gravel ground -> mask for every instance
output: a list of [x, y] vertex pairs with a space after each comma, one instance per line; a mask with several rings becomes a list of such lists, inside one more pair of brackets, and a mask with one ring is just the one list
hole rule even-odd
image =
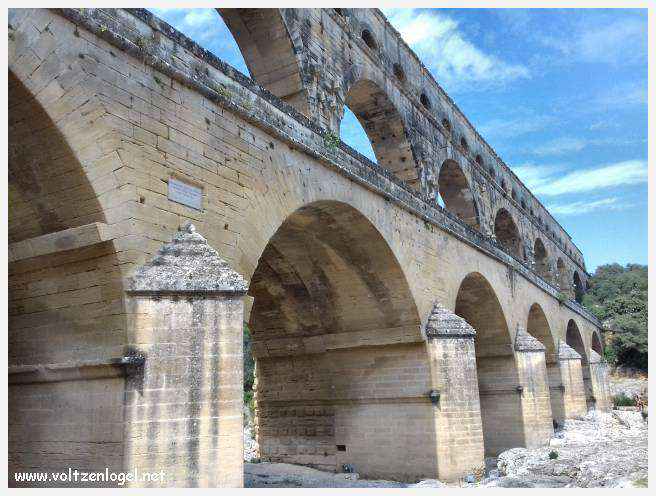
[[[648, 428], [640, 413], [628, 411], [615, 411], [611, 413], [590, 412], [585, 418], [566, 421], [563, 429], [557, 431], [549, 446], [536, 449], [515, 448], [500, 454], [498, 459], [486, 459], [487, 472], [485, 479], [468, 483], [445, 484], [436, 480], [427, 480], [412, 484], [401, 483], [392, 481], [360, 479], [357, 474], [336, 474], [296, 465], [276, 463], [249, 463], [245, 463], [245, 487], [388, 487], [392, 488], [409, 487], [443, 487], [448, 486], [463, 487], [647, 487], [647, 458]], [[251, 438], [247, 455], [251, 458], [256, 451], [256, 445]], [[550, 452], [557, 453], [557, 458], [550, 458]]]
[[612, 397], [620, 393], [623, 393], [629, 397], [633, 398], [634, 395], [638, 393], [645, 393], [648, 388], [648, 381], [647, 377], [634, 374], [635, 375], [623, 374], [611, 374], [609, 384]]

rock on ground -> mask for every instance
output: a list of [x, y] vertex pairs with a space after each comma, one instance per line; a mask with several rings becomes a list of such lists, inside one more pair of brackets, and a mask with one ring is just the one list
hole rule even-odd
[[622, 393], [631, 398], [633, 398], [635, 394], [644, 393], [648, 390], [648, 381], [647, 377], [638, 373], [633, 373], [625, 371], [615, 372], [610, 374], [609, 379], [609, 384], [611, 396], [615, 396]]
[[[486, 458], [486, 475], [482, 480], [447, 484], [437, 480], [426, 480], [411, 484], [382, 480], [368, 480], [359, 478], [357, 474], [332, 473], [296, 465], [277, 463], [245, 463], [245, 487], [427, 487], [502, 487], [507, 488], [552, 487], [646, 487], [648, 465], [647, 461], [648, 425], [639, 412], [627, 411], [614, 411], [606, 414], [591, 411], [585, 417], [566, 421], [562, 429], [557, 431], [548, 446], [534, 449], [516, 448], [503, 452], [496, 458]], [[256, 453], [255, 441], [251, 439], [248, 446], [253, 446], [246, 451]]]
[[489, 485], [499, 485], [505, 482], [501, 479], [521, 480], [525, 487], [624, 487], [647, 478], [647, 425], [639, 412], [625, 411], [614, 411], [610, 413], [589, 412], [584, 418], [566, 421], [563, 429], [556, 432], [557, 442], [548, 447], [534, 449], [516, 448], [501, 453], [498, 458], [500, 480]]

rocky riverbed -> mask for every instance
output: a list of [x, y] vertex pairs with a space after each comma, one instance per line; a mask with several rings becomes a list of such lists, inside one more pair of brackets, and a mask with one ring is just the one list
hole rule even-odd
[[449, 486], [462, 487], [647, 487], [647, 458], [648, 430], [647, 423], [639, 412], [623, 411], [614, 411], [610, 413], [591, 412], [583, 418], [566, 421], [564, 426], [556, 432], [549, 446], [535, 449], [515, 448], [502, 453], [496, 458], [486, 459], [486, 473], [484, 479], [477, 479], [473, 476], [459, 482], [446, 484], [436, 480], [426, 480], [411, 484], [382, 480], [372, 480], [360, 479], [357, 474], [336, 474], [295, 465], [275, 463], [249, 463], [255, 455], [257, 448], [248, 431], [244, 436], [250, 438], [245, 453], [245, 487], [445, 487]]

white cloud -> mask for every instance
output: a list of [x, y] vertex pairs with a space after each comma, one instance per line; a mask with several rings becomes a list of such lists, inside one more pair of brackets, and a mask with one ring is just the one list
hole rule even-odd
[[478, 127], [479, 132], [488, 140], [514, 138], [518, 136], [542, 130], [549, 124], [554, 122], [555, 118], [545, 115], [528, 115], [517, 118], [503, 119], [493, 119], [484, 123]]
[[575, 171], [562, 174], [563, 167], [542, 167], [529, 164], [514, 168], [513, 171], [524, 181], [534, 194], [546, 196], [555, 196], [574, 193], [582, 193], [643, 183], [647, 181], [647, 162], [642, 160], [630, 160], [607, 165], [596, 168]]
[[466, 40], [460, 31], [457, 22], [441, 13], [420, 11], [416, 9], [389, 9], [384, 11], [389, 20], [400, 33], [403, 38], [414, 50], [435, 75], [438, 80], [451, 90], [455, 88], [480, 83], [488, 85], [501, 84], [520, 78], [529, 77], [529, 72], [525, 66], [506, 63], [491, 54], [485, 53], [470, 42]]
[[568, 153], [581, 151], [586, 146], [587, 142], [584, 140], [579, 138], [565, 137], [561, 137], [550, 141], [531, 149], [531, 153], [538, 156], [547, 156], [562, 155]]
[[595, 108], [600, 106], [612, 108], [616, 107], [637, 106], [647, 106], [648, 100], [647, 81], [643, 80], [639, 80], [613, 86], [596, 95], [591, 103]]
[[617, 197], [613, 197], [590, 201], [580, 201], [568, 203], [548, 205], [546, 208], [553, 214], [568, 215], [580, 215], [599, 210], [623, 210], [632, 207], [632, 204], [620, 203]]
[[523, 26], [526, 36], [531, 37], [546, 47], [554, 49], [558, 56], [549, 58], [550, 62], [560, 65], [578, 63], [598, 63], [612, 65], [647, 64], [647, 20], [646, 11], [630, 10], [577, 9], [569, 11], [550, 22], [540, 22], [544, 15], [537, 11]]
[[561, 164], [547, 165], [539, 166], [532, 163], [528, 163], [512, 167], [513, 171], [530, 190], [535, 193], [538, 189], [543, 187], [551, 181], [556, 174], [559, 174], [566, 170], [566, 166]]

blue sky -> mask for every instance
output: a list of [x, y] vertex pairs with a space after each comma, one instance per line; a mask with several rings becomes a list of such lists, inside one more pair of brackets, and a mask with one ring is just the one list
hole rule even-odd
[[[393, 9], [384, 11], [392, 23], [486, 140], [560, 222], [583, 252], [589, 272], [604, 263], [647, 263], [647, 12], [639, 9]], [[214, 9], [151, 9], [159, 16], [222, 59], [249, 75], [237, 45]], [[353, 115], [348, 111], [342, 124], [341, 138], [362, 153], [374, 157], [364, 132]]]

